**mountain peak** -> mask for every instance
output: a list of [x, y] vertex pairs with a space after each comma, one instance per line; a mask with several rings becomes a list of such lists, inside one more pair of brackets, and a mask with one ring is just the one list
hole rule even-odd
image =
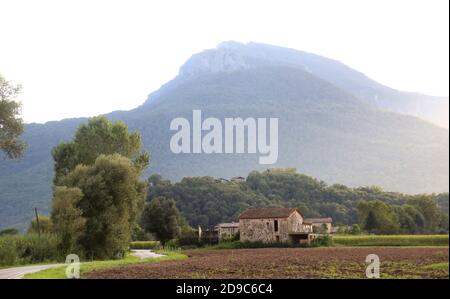
[[225, 41], [218, 44], [217, 49], [233, 49], [237, 50], [242, 49], [245, 47], [245, 44], [243, 43], [231, 40], [229, 41]]
[[349, 93], [372, 106], [398, 113], [415, 116], [448, 129], [448, 109], [449, 101], [448, 97], [435, 97], [414, 93], [402, 92], [381, 84], [371, 79], [362, 73], [349, 67], [342, 62], [315, 54], [289, 48], [254, 42], [244, 43], [233, 41], [226, 41], [219, 44], [216, 48], [208, 49], [193, 55], [181, 66], [178, 76], [173, 80], [165, 84], [158, 90], [150, 94], [144, 105], [152, 105], [158, 103], [160, 96], [178, 86], [198, 77], [219, 73], [231, 73], [235, 71], [276, 66], [300, 69]]
[[252, 66], [243, 55], [244, 44], [232, 41], [227, 41], [219, 44], [217, 48], [205, 50], [199, 53], [192, 55], [180, 69], [179, 75], [185, 77], [191, 77], [206, 73], [229, 72], [235, 71], [241, 69], [248, 69]]
[[310, 67], [315, 68], [316, 64], [325, 63], [329, 65], [337, 65], [345, 67], [342, 63], [325, 57], [289, 48], [254, 42], [244, 43], [233, 41], [226, 41], [218, 44], [217, 48], [208, 49], [196, 54], [192, 55], [180, 69], [179, 76], [185, 78], [193, 77], [204, 74], [222, 72], [232, 72], [238, 70], [268, 66], [284, 66], [300, 68], [306, 71], [310, 72]]

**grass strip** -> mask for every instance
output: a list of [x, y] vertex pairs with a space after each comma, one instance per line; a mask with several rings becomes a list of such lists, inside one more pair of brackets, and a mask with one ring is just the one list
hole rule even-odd
[[[124, 259], [116, 260], [94, 261], [86, 262], [82, 262], [80, 266], [80, 279], [87, 273], [96, 270], [101, 270], [116, 267], [124, 266], [133, 264], [148, 263], [153, 263], [168, 260], [183, 260], [187, 258], [187, 256], [179, 252], [173, 251], [166, 251], [162, 250], [157, 252], [164, 255], [164, 256], [153, 258], [140, 259], [140, 258], [133, 256], [129, 254]], [[66, 266], [62, 266], [48, 269], [33, 273], [25, 275], [24, 279], [65, 279], [66, 277], [65, 273], [66, 269]]]

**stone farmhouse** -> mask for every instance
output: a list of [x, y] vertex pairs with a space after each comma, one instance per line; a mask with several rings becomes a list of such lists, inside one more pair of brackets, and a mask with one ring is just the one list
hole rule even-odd
[[303, 216], [300, 210], [295, 208], [254, 208], [244, 211], [239, 217], [239, 221], [240, 241], [247, 241], [254, 242], [258, 241], [263, 242], [280, 242], [303, 243], [308, 243], [317, 235], [313, 233], [313, 223], [306, 221]]

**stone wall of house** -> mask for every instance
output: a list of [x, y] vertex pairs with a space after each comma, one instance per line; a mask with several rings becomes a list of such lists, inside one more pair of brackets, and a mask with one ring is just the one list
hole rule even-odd
[[[289, 232], [296, 231], [294, 230], [300, 229], [303, 220], [302, 216], [298, 213], [294, 213], [288, 218], [273, 218], [251, 219], [240, 219], [239, 225], [240, 235], [240, 241], [244, 242], [246, 241], [255, 242], [260, 241], [269, 243], [270, 242], [276, 242], [278, 237], [280, 242], [290, 242]], [[278, 222], [278, 231], [275, 231], [275, 220], [279, 221]]]
[[291, 232], [296, 232], [301, 231], [303, 222], [303, 217], [298, 213], [293, 213], [288, 219], [289, 224], [289, 228]]

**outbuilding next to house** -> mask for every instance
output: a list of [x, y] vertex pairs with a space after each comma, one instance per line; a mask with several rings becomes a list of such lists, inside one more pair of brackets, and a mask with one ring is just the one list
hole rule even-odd
[[218, 232], [218, 236], [219, 240], [222, 240], [227, 238], [231, 238], [237, 234], [238, 232], [239, 234], [239, 223], [235, 222], [230, 222], [232, 223], [221, 223], [217, 225], [216, 230]]
[[330, 217], [326, 217], [328, 218], [306, 218], [303, 220], [312, 223], [313, 229], [314, 231], [314, 228], [326, 229], [326, 233], [330, 234], [333, 233], [332, 226], [332, 218]]

